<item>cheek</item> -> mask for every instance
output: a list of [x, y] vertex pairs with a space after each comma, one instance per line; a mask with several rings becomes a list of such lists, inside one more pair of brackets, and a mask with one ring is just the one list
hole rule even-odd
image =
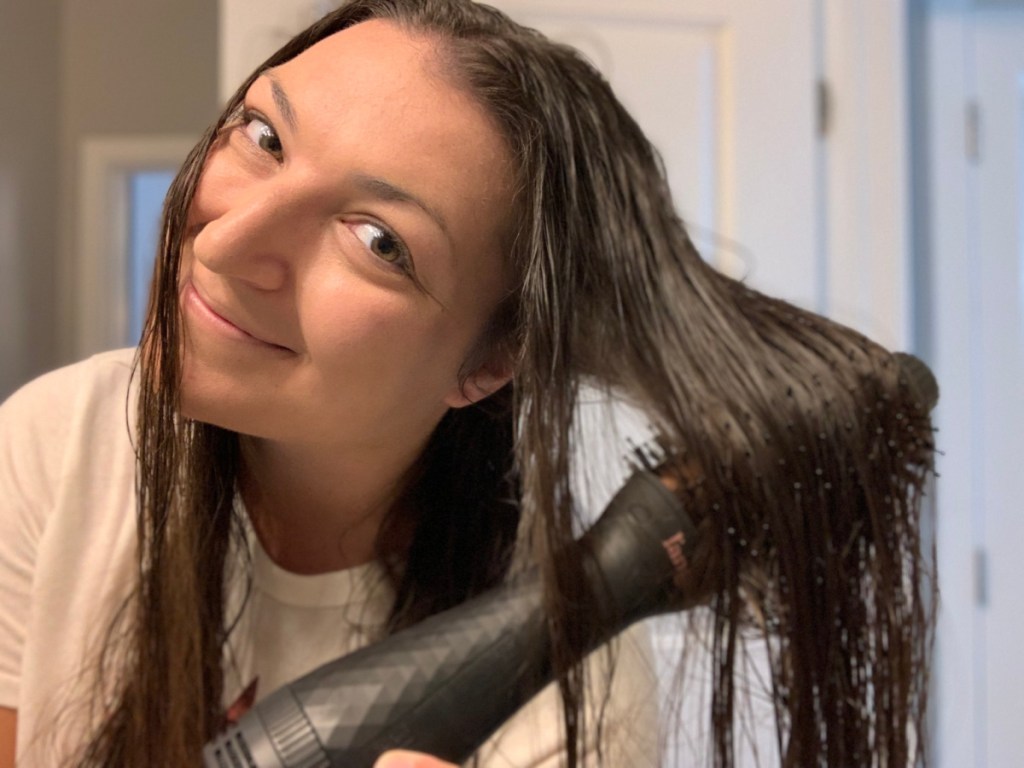
[[300, 320], [311, 361], [328, 376], [337, 375], [349, 379], [355, 373], [371, 389], [403, 388], [403, 382], [421, 380], [425, 386], [428, 381], [442, 386], [455, 380], [468, 346], [464, 331], [433, 304], [370, 288], [357, 290], [328, 292], [307, 303]]
[[229, 162], [226, 153], [230, 150], [223, 138], [213, 146], [208, 154], [199, 179], [189, 212], [189, 228], [207, 222], [220, 216], [231, 206], [231, 191], [243, 188], [247, 178], [240, 172], [238, 164]]

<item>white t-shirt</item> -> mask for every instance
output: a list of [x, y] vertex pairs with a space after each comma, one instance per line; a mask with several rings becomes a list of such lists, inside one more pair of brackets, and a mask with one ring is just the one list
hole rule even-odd
[[[136, 544], [133, 433], [135, 406], [128, 393], [133, 350], [118, 350], [45, 375], [18, 391], [0, 407], [0, 705], [18, 710], [17, 761], [22, 768], [60, 765], [81, 745], [85, 728], [84, 704], [97, 649], [114, 614], [133, 583]], [[376, 564], [315, 576], [296, 575], [277, 566], [250, 534], [251, 590], [225, 659], [226, 707], [256, 678], [256, 699], [325, 662], [362, 646], [379, 636], [393, 594]], [[658, 765], [656, 683], [646, 636], [639, 628], [623, 634], [602, 724], [605, 766], [649, 766]], [[478, 753], [482, 768], [557, 766], [562, 753], [561, 712], [556, 689], [550, 685], [502, 728]], [[606, 653], [591, 656], [592, 683], [601, 686]], [[235, 579], [230, 605], [239, 605], [244, 579]], [[602, 689], [591, 698], [600, 705], [605, 699]]]

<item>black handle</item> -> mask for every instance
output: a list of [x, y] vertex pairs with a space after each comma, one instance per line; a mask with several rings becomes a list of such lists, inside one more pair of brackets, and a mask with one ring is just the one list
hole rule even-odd
[[[404, 748], [429, 753], [456, 763], [465, 762], [501, 724], [551, 680], [547, 633], [541, 606], [541, 585], [536, 571], [374, 644], [323, 666], [268, 696], [204, 750], [204, 764], [210, 768], [368, 768], [387, 749]], [[694, 525], [679, 501], [651, 472], [639, 471], [619, 490], [598, 522], [579, 542], [586, 553], [588, 578], [601, 603], [602, 631], [588, 640], [592, 649], [643, 617], [678, 609], [682, 596], [675, 583], [685, 572], [695, 536]]]

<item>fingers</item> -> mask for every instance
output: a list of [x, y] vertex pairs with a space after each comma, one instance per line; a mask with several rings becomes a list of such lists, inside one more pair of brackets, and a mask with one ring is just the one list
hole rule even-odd
[[455, 764], [449, 763], [433, 757], [419, 753], [405, 751], [393, 750], [382, 755], [374, 764], [374, 768], [458, 768]]

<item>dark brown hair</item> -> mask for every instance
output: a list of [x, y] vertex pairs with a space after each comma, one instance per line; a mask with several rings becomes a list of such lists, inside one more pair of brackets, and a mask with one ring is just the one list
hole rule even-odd
[[[505, 137], [518, 181], [508, 262], [515, 287], [493, 320], [490, 338], [515, 354], [515, 382], [483, 404], [449, 413], [436, 430], [416, 478], [381, 535], [381, 559], [398, 563], [392, 630], [458, 602], [501, 580], [514, 550], [542, 565], [554, 659], [565, 706], [568, 765], [577, 765], [585, 731], [582, 666], [576, 662], [593, 616], [578, 559], [558, 554], [572, 538], [576, 507], [571, 486], [574, 417], [580, 383], [596, 384], [640, 407], [689, 472], [685, 492], [703, 531], [696, 592], [710, 607], [713, 680], [708, 719], [715, 765], [732, 766], [737, 746], [737, 659], [750, 632], [767, 641], [771, 671], [766, 692], [775, 706], [779, 752], [784, 766], [901, 766], [923, 757], [932, 582], [921, 551], [918, 495], [932, 456], [928, 413], [890, 353], [850, 330], [761, 294], [714, 271], [698, 255], [673, 207], [658, 155], [599, 75], [579, 55], [469, 0], [354, 0], [298, 35], [267, 61], [241, 88], [186, 162], [170, 191], [151, 304], [140, 355], [139, 444], [140, 582], [115, 652], [105, 657], [122, 682], [83, 760], [86, 765], [198, 765], [200, 747], [221, 725], [222, 648], [225, 641], [224, 566], [233, 528], [232, 502], [240, 461], [237, 435], [179, 417], [178, 266], [188, 209], [210, 145], [259, 71], [285, 62], [332, 33], [370, 18], [384, 18], [437, 41], [448, 76], [486, 107]], [[390, 527], [409, 523], [398, 509], [414, 512], [412, 545], [403, 552], [388, 551]]]

